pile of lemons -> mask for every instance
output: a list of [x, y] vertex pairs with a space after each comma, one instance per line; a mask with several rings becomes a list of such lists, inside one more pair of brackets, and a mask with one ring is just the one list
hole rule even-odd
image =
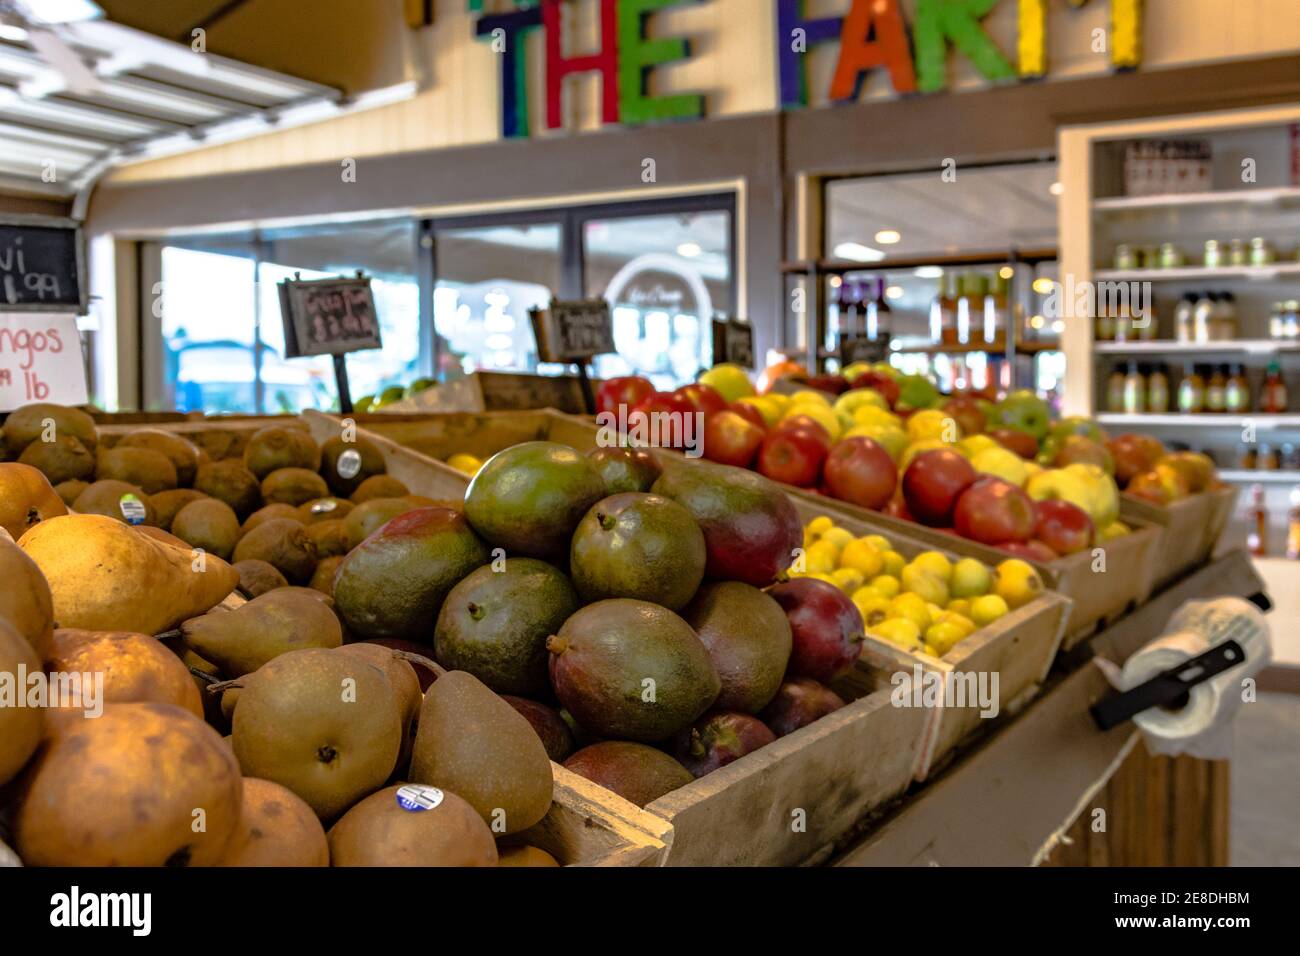
[[861, 613], [868, 633], [904, 649], [941, 657], [969, 635], [1034, 599], [1044, 590], [1043, 582], [1031, 564], [1018, 559], [1006, 559], [993, 570], [974, 557], [953, 561], [939, 551], [925, 551], [908, 560], [882, 535], [855, 536], [825, 515], [811, 520], [804, 529], [804, 553], [791, 570], [791, 576], [813, 577], [833, 585], [848, 594]]

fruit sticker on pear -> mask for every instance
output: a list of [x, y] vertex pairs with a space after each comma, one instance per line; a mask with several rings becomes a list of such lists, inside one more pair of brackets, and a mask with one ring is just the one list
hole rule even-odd
[[396, 802], [402, 809], [412, 812], [421, 812], [436, 808], [443, 802], [444, 795], [442, 790], [432, 786], [411, 784], [402, 786], [396, 792]]
[[143, 524], [147, 514], [144, 504], [134, 494], [126, 494], [119, 500], [119, 507], [122, 514], [127, 523], [134, 526]]
[[339, 476], [348, 480], [356, 477], [360, 472], [362, 465], [362, 457], [356, 449], [348, 449], [340, 454], [336, 463], [336, 470]]

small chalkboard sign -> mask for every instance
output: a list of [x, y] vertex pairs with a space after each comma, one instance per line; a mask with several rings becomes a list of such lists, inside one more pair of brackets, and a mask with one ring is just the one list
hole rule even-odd
[[539, 360], [544, 362], [583, 363], [597, 355], [615, 352], [611, 311], [608, 301], [602, 298], [583, 300], [563, 301], [552, 299], [547, 310], [535, 309], [530, 310]]
[[77, 220], [39, 216], [0, 216], [0, 312], [52, 312], [84, 314], [87, 310], [87, 289], [85, 279], [84, 237]]
[[358, 275], [354, 278], [333, 278], [317, 280], [284, 280], [279, 285], [287, 357], [326, 355], [341, 355], [356, 351], [381, 348], [380, 328], [369, 278]]
[[885, 360], [887, 344], [884, 339], [870, 339], [864, 335], [841, 335], [839, 344], [840, 362], [842, 368], [852, 364], [865, 362], [874, 364]]
[[731, 363], [746, 368], [754, 368], [753, 337], [753, 329], [749, 323], [733, 319], [713, 319], [713, 364]]

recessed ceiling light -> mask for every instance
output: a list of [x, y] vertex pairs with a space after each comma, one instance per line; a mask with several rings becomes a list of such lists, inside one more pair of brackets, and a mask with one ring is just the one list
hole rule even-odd
[[999, 276], [1003, 279], [1011, 279], [1014, 275], [1014, 269], [1010, 266], [1003, 266], [999, 271]]
[[0, 39], [16, 42], [25, 42], [28, 38], [28, 34], [26, 30], [19, 26], [2, 23], [0, 23]]
[[879, 244], [884, 245], [898, 244], [901, 240], [901, 235], [897, 230], [889, 229], [877, 231], [874, 237], [875, 241]]
[[876, 262], [885, 258], [885, 253], [880, 250], [855, 242], [843, 242], [836, 245], [834, 249], [834, 254], [837, 258], [861, 262]]
[[842, 284], [843, 281], [841, 276], [837, 275], [832, 275], [829, 280], [830, 286], [833, 288], [839, 288]]
[[687, 241], [679, 244], [676, 249], [678, 255], [685, 258], [694, 258], [698, 256], [703, 252], [702, 248], [698, 243], [691, 241]]
[[103, 9], [90, 0], [25, 0], [19, 5], [25, 8], [30, 17], [48, 24], [61, 24], [101, 18], [105, 15]]
[[1055, 287], [1055, 283], [1052, 279], [1045, 277], [1039, 277], [1033, 281], [1032, 287], [1035, 292], [1042, 295], [1046, 295], [1051, 294]]
[[942, 267], [934, 266], [923, 266], [914, 270], [913, 275], [918, 278], [927, 279], [939, 279], [943, 277], [944, 271]]
[[1050, 195], [1057, 196], [1063, 195], [1064, 190], [1064, 185], [1058, 181], [1052, 183], [1049, 188]]
[[904, 295], [904, 289], [900, 286], [892, 285], [885, 289], [885, 293], [886, 297], [893, 300], [901, 299]]

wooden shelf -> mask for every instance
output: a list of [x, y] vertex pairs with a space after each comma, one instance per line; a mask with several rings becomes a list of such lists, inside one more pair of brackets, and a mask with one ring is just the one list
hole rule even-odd
[[1103, 341], [1094, 343], [1094, 351], [1099, 354], [1166, 354], [1190, 352], [1211, 354], [1224, 353], [1274, 354], [1280, 352], [1300, 352], [1300, 341], [1284, 341], [1265, 339], [1237, 339], [1204, 343], [1182, 342], [1171, 340], [1153, 340], [1126, 342]]
[[1263, 282], [1300, 276], [1300, 262], [1280, 262], [1265, 266], [1247, 266], [1210, 268], [1193, 266], [1186, 267], [1124, 270], [1097, 270], [1093, 277], [1098, 281], [1175, 282], [1196, 280], [1223, 281], [1238, 279]]
[[1288, 470], [1258, 470], [1236, 469], [1220, 469], [1217, 475], [1224, 481], [1233, 483], [1250, 484], [1256, 483], [1267, 484], [1279, 483], [1284, 484], [1300, 484], [1300, 471]]
[[1185, 206], [1202, 206], [1240, 203], [1259, 204], [1274, 204], [1292, 201], [1300, 201], [1300, 187], [1284, 187], [1210, 191], [1206, 192], [1128, 197], [1108, 197], [1094, 200], [1093, 209], [1097, 211], [1114, 212], [1149, 210]]
[[949, 255], [938, 255], [888, 258], [872, 262], [862, 262], [831, 259], [807, 260], [783, 263], [780, 270], [784, 274], [806, 275], [816, 273], [829, 275], [853, 272], [876, 272], [913, 269], [928, 266], [947, 267], [951, 268], [1009, 264], [1014, 260], [1021, 264], [1029, 265], [1057, 260], [1057, 249], [1034, 249], [1030, 250], [1008, 250]]
[[[979, 343], [968, 343], [966, 344], [945, 344], [912, 346], [889, 349], [891, 353], [902, 354], [925, 354], [929, 355], [987, 353], [991, 355], [1006, 355], [1006, 345]], [[1034, 354], [1051, 351], [1060, 351], [1062, 346], [1058, 343], [1026, 342], [1016, 344], [1015, 349], [1017, 354]]]
[[1258, 429], [1300, 428], [1300, 414], [1252, 414], [1241, 415], [1219, 414], [1183, 414], [1179, 413], [1157, 414], [1129, 414], [1108, 412], [1095, 415], [1098, 424], [1145, 426], [1240, 428], [1247, 423], [1253, 423]]

